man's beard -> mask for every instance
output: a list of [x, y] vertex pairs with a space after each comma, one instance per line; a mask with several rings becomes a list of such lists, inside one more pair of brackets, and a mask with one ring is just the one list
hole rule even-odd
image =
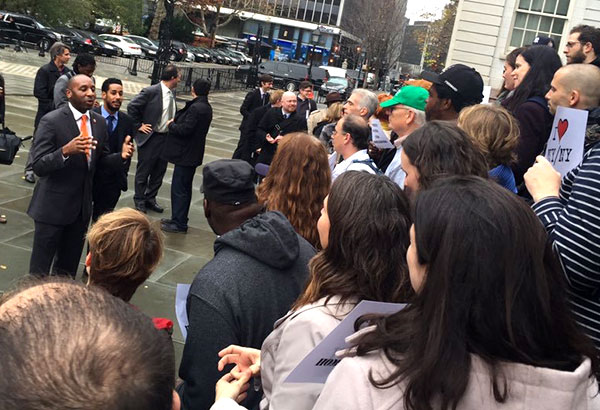
[[575, 55], [570, 58], [570, 64], [579, 64], [584, 63], [586, 57], [583, 51], [579, 50]]

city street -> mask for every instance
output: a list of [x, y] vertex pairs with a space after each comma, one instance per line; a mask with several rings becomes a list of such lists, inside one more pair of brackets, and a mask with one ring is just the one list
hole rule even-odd
[[[146, 283], [139, 288], [131, 302], [149, 315], [169, 318], [175, 322], [175, 284], [180, 283], [190, 283], [197, 272], [213, 255], [213, 242], [215, 237], [203, 216], [201, 186], [202, 172], [201, 166], [197, 171], [194, 183], [194, 193], [190, 214], [188, 234], [165, 234], [166, 247], [162, 262]], [[33, 235], [33, 221], [26, 213], [34, 185], [23, 181], [23, 171], [29, 148], [28, 141], [21, 150], [12, 166], [0, 165], [0, 214], [6, 215], [9, 223], [0, 226], [0, 292], [12, 288], [28, 271]], [[49, 61], [49, 57], [40, 58], [36, 52], [16, 53], [11, 50], [0, 50], [0, 72], [4, 75], [6, 83], [6, 125], [22, 137], [32, 134], [37, 102], [32, 93], [35, 74], [39, 66]], [[214, 111], [213, 121], [207, 140], [204, 164], [222, 158], [230, 158], [239, 137], [238, 127], [240, 122], [239, 108], [245, 92], [228, 92], [208, 96]], [[99, 63], [95, 74], [98, 98], [102, 81], [108, 77], [118, 77], [124, 81], [125, 99], [123, 110], [134, 95], [151, 82], [143, 75], [136, 77], [128, 75], [125, 68]], [[149, 212], [148, 216], [158, 224], [159, 218], [170, 216], [170, 184], [173, 168], [170, 164], [157, 201], [166, 208], [164, 214]], [[118, 207], [133, 207], [133, 180], [136, 164], [135, 155], [129, 174], [129, 190], [121, 195]], [[173, 337], [178, 361], [183, 347], [181, 332], [176, 324]], [[178, 101], [178, 107], [182, 108], [185, 101]]]

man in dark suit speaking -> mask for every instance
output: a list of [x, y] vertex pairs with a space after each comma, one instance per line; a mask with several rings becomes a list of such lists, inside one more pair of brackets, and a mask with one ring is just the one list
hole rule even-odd
[[134, 122], [134, 126], [138, 130], [135, 137], [138, 148], [138, 159], [135, 178], [135, 188], [134, 201], [136, 209], [145, 213], [147, 209], [161, 213], [165, 210], [155, 200], [167, 168], [167, 161], [161, 158], [162, 153], [168, 130], [168, 123], [175, 117], [176, 107], [174, 91], [180, 79], [177, 67], [171, 64], [166, 66], [161, 75], [161, 81], [157, 84], [144, 88], [129, 104], [127, 109]]
[[40, 178], [35, 187], [28, 211], [35, 223], [34, 239], [30, 265], [30, 273], [40, 276], [49, 274], [53, 264], [52, 272], [57, 274], [75, 276], [84, 243], [84, 237], [92, 211], [92, 183], [95, 170], [98, 165], [110, 167], [122, 167], [135, 151], [129, 137], [125, 140], [120, 153], [108, 154], [106, 122], [102, 116], [89, 110], [93, 107], [95, 99], [95, 87], [90, 77], [83, 75], [76, 75], [69, 80], [67, 91], [68, 104], [44, 116], [36, 130], [32, 153], [33, 170]]
[[[107, 78], [102, 85], [102, 94], [103, 105], [92, 110], [102, 115], [106, 122], [108, 135], [108, 144], [110, 153], [120, 152], [125, 139], [136, 135], [133, 121], [127, 113], [119, 111], [123, 100], [123, 86], [121, 80], [114, 78]], [[128, 186], [127, 177], [130, 164], [129, 159], [124, 168], [104, 167], [100, 166], [95, 173], [93, 187], [93, 209], [92, 220], [96, 221], [102, 214], [113, 211], [122, 191], [127, 191]]]
[[241, 159], [251, 163], [252, 146], [250, 141], [254, 135], [250, 135], [248, 131], [250, 127], [255, 129], [257, 124], [252, 124], [252, 112], [258, 108], [269, 104], [269, 91], [273, 86], [273, 77], [267, 74], [259, 76], [260, 87], [257, 88], [247, 93], [240, 108], [240, 112], [243, 118], [239, 128], [241, 132], [238, 145], [233, 155], [232, 159]]

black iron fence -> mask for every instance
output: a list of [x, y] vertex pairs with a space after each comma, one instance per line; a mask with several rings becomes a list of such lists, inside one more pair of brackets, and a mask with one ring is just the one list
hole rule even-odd
[[[192, 85], [196, 79], [201, 78], [208, 79], [211, 83], [211, 92], [242, 90], [246, 88], [246, 75], [241, 76], [237, 75], [235, 67], [204, 67], [194, 63], [173, 62], [179, 68], [181, 75], [181, 80], [176, 91], [180, 93], [190, 93]], [[148, 74], [152, 74], [154, 64], [153, 60], [133, 58], [96, 56], [96, 61], [117, 66], [126, 67], [128, 71], [131, 75], [138, 75], [138, 73]]]

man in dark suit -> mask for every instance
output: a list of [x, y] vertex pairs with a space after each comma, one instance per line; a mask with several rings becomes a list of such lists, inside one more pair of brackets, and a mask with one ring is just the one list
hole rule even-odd
[[271, 108], [260, 121], [256, 135], [261, 144], [260, 153], [256, 163], [270, 164], [276, 151], [277, 145], [284, 135], [295, 132], [307, 130], [306, 118], [298, 115], [296, 111], [297, 103], [297, 96], [292, 92], [288, 91], [283, 94], [281, 101], [281, 108]]
[[243, 118], [239, 128], [240, 132], [240, 138], [236, 149], [233, 155], [232, 159], [241, 159], [250, 162], [252, 152], [249, 142], [248, 127], [256, 126], [258, 124], [251, 124], [251, 115], [254, 110], [263, 106], [268, 105], [269, 101], [269, 91], [273, 85], [273, 79], [271, 75], [266, 74], [259, 77], [260, 87], [248, 92], [240, 108], [240, 113], [242, 114]]
[[192, 197], [192, 185], [195, 172], [197, 167], [202, 164], [207, 134], [212, 120], [212, 108], [208, 100], [208, 94], [211, 86], [210, 82], [204, 79], [197, 79], [194, 83], [192, 89], [193, 100], [188, 102], [185, 107], [176, 114], [174, 121], [169, 123], [169, 131], [163, 154], [163, 158], [175, 165], [171, 185], [171, 200], [172, 214], [171, 219], [161, 221], [161, 227], [163, 231], [175, 233], [186, 233], [188, 228], [188, 215]]
[[307, 120], [311, 112], [317, 110], [317, 106], [316, 102], [312, 99], [313, 93], [313, 84], [309, 81], [301, 81], [299, 85], [298, 102], [296, 110], [299, 116], [304, 116]]
[[[121, 80], [114, 78], [108, 78], [102, 85], [102, 95], [103, 105], [92, 110], [102, 115], [106, 122], [108, 135], [108, 145], [110, 154], [120, 152], [123, 144], [128, 136], [132, 138], [135, 133], [133, 121], [129, 115], [124, 112], [119, 111], [123, 98], [123, 88]], [[122, 191], [127, 191], [128, 186], [127, 177], [130, 163], [128, 159], [124, 169], [99, 166], [94, 176], [93, 191], [93, 207], [92, 220], [96, 221], [102, 214], [113, 211]]]
[[[51, 61], [38, 69], [34, 82], [34, 95], [38, 100], [38, 108], [34, 122], [34, 129], [37, 129], [40, 121], [43, 116], [54, 109], [53, 102], [53, 95], [55, 83], [60, 76], [71, 71], [66, 65], [70, 59], [70, 48], [66, 45], [60, 42], [55, 42], [50, 49]], [[31, 165], [32, 161], [30, 150], [26, 164], [25, 171], [25, 180], [31, 183], [35, 183], [35, 176]]]
[[167, 162], [161, 156], [168, 130], [168, 122], [174, 118], [176, 110], [175, 96], [174, 92], [180, 79], [177, 67], [171, 64], [166, 66], [161, 75], [161, 81], [157, 84], [145, 88], [128, 104], [128, 113], [131, 117], [137, 130], [135, 138], [138, 148], [138, 159], [135, 178], [135, 188], [134, 201], [136, 209], [145, 213], [147, 209], [161, 213], [165, 210], [155, 200], [167, 168]]
[[281, 99], [284, 92], [283, 90], [275, 90], [270, 92], [270, 104], [256, 108], [251, 114], [249, 122], [245, 132], [248, 139], [248, 145], [251, 153], [250, 160], [250, 164], [254, 166], [260, 150], [262, 139], [260, 142], [257, 137], [258, 126], [262, 119], [271, 108], [276, 107], [281, 108]]
[[49, 274], [53, 263], [53, 272], [57, 274], [75, 276], [84, 243], [84, 236], [92, 211], [92, 187], [93, 175], [97, 165], [116, 167], [122, 167], [125, 160], [131, 157], [133, 150], [130, 138], [125, 140], [120, 153], [110, 155], [108, 151], [106, 123], [101, 115], [90, 111], [95, 101], [95, 88], [91, 79], [84, 75], [76, 75], [69, 81], [67, 93], [69, 104], [44, 116], [36, 130], [32, 153], [33, 170], [40, 178], [35, 187], [28, 211], [35, 223], [34, 239], [30, 265], [30, 273], [41, 276]]

